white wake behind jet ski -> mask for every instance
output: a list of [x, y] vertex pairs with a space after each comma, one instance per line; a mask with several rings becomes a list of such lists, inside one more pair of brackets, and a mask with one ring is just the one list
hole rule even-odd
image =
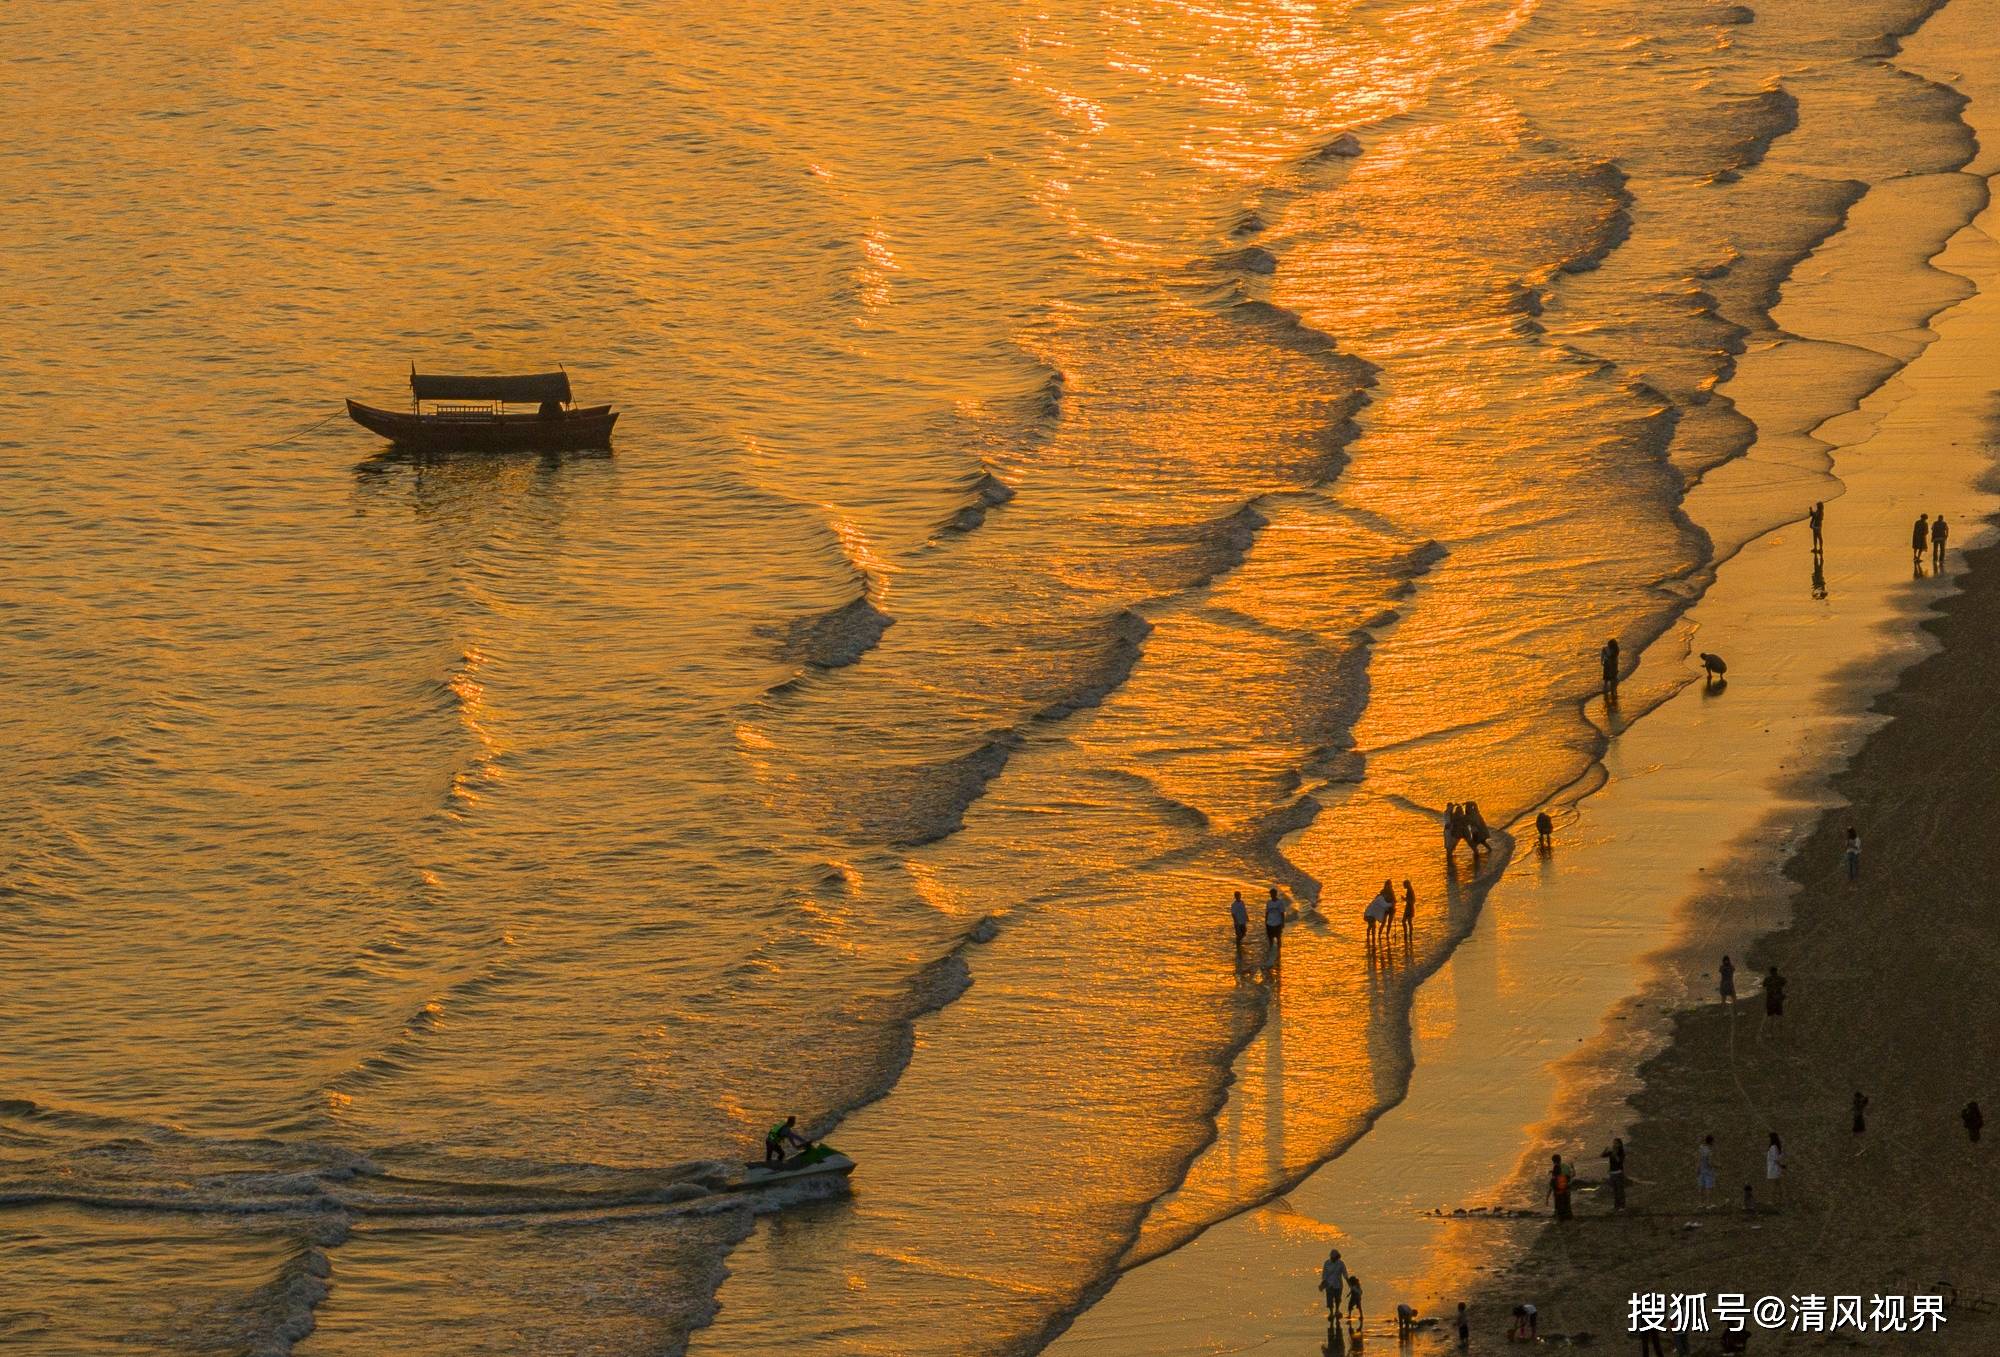
[[760, 1161], [746, 1161], [743, 1171], [727, 1184], [726, 1191], [746, 1191], [801, 1179], [845, 1177], [853, 1172], [856, 1163], [845, 1154], [822, 1142], [812, 1146], [773, 1165]]

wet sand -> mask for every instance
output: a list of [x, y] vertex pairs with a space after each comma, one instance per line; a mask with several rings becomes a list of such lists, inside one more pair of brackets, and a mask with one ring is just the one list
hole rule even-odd
[[[1962, 594], [1943, 602], [1944, 617], [1925, 625], [1945, 642], [1877, 705], [1890, 719], [1833, 784], [1850, 805], [1825, 812], [1785, 869], [1798, 888], [1791, 924], [1760, 940], [1741, 961], [1736, 1009], [1712, 1001], [1677, 1014], [1669, 1047], [1643, 1065], [1628, 1140], [1631, 1215], [1613, 1219], [1600, 1191], [1583, 1193], [1576, 1222], [1543, 1230], [1528, 1255], [1479, 1305], [1489, 1333], [1519, 1299], [1538, 1303], [1546, 1329], [1622, 1337], [1633, 1292], [1769, 1295], [1937, 1293], [1948, 1283], [1973, 1304], [1953, 1312], [1940, 1335], [1870, 1334], [1862, 1345], [1888, 1351], [1988, 1353], [2000, 1346], [2000, 1219], [1993, 1188], [1994, 1137], [1972, 1145], [1958, 1118], [1967, 1099], [2000, 1103], [2000, 992], [1996, 992], [1990, 797], [2000, 729], [1989, 695], [2000, 661], [2000, 553], [1978, 552]], [[1695, 1188], [1695, 1145], [1714, 1134], [1719, 1187], [1706, 1205]], [[1771, 963], [1789, 980], [1783, 1017], [1767, 1018], [1756, 978]], [[1764, 1175], [1763, 1150], [1770, 1130], [1783, 1137], [1787, 1164], [1780, 1207]], [[1565, 1147], [1586, 1177], [1602, 1176], [1593, 1141], [1558, 1132], [1547, 1143]], [[1754, 1334], [1755, 1350], [1818, 1350], [1826, 1334]], [[1861, 826], [1866, 852], [1860, 881], [1848, 882], [1841, 844], [1849, 822]], [[1853, 1092], [1869, 1097], [1863, 1133], [1851, 1130]], [[1742, 1209], [1744, 1185], [1752, 1186], [1758, 1210]], [[1730, 908], [1727, 892], [1706, 907]]]
[[[1679, 626], [1649, 649], [1627, 687], [1602, 775], [1559, 814], [1555, 853], [1507, 864], [1470, 938], [1419, 992], [1410, 1036], [1417, 1067], [1407, 1096], [1352, 1148], [1278, 1201], [1218, 1225], [1186, 1248], [1126, 1272], [1051, 1350], [1095, 1354], [1320, 1350], [1329, 1334], [1313, 1288], [1318, 1261], [1336, 1245], [1367, 1279], [1377, 1345], [1398, 1299], [1438, 1316], [1474, 1296], [1476, 1351], [1497, 1349], [1512, 1299], [1535, 1297], [1551, 1331], [1591, 1331], [1619, 1351], [1630, 1290], [1798, 1289], [1930, 1290], [1941, 1242], [1962, 1236], [1927, 1203], [1948, 1196], [1966, 1217], [1986, 1208], [1950, 1160], [1964, 1157], [1958, 1051], [1931, 1052], [1939, 1028], [1980, 1034], [1992, 1015], [1956, 997], [1977, 993], [1992, 949], [1977, 865], [1983, 769], [1975, 753], [1996, 728], [1971, 729], [1991, 639], [1964, 645], [2000, 605], [2000, 561], [1984, 566], [1941, 630], [1954, 650], [1911, 671], [1893, 696], [1870, 704], [1937, 643], [1920, 621], [1948, 597], [1996, 505], [1990, 486], [1994, 372], [2000, 371], [1999, 257], [1990, 207], [1940, 254], [1926, 226], [1984, 188], [1995, 157], [1985, 149], [1967, 173], [1904, 183], [1899, 201], [1867, 205], [1787, 284], [1782, 341], [1745, 355], [1731, 394], [1782, 430], [1690, 501], [1696, 521], [1730, 522], [1734, 495], [1828, 498], [1828, 551], [1817, 579], [1803, 523], [1751, 541]], [[1637, 1205], [1651, 1192], [1668, 1215], [1581, 1221], [1559, 1234], [1521, 1217], [1461, 1221], [1427, 1214], [1464, 1205], [1533, 1208], [1550, 1143], [1596, 1175], [1603, 1139], [1626, 1130]], [[1775, 1116], [1792, 1157], [1795, 1207], [1784, 1217], [1732, 1213], [1684, 1230], [1698, 1125], [1716, 1133], [1723, 1180], [1737, 1191]], [[1890, 350], [1892, 337], [1922, 348], [1914, 362], [1844, 417], [1794, 432], [1781, 419], [1784, 388], [1819, 356]], [[1986, 60], [1995, 6], [1962, 0], [1933, 18], [1898, 62], [1969, 93], [1968, 122], [1993, 146]], [[1756, 1004], [1756, 975], [1740, 949], [1786, 922], [1795, 883], [1801, 924], [1766, 945], [1795, 984], [1782, 1048], [1747, 1010], [1736, 1029], [1736, 1064], [1751, 1101], [1727, 1075], [1729, 1025], [1707, 1004], [1720, 952], [1738, 953], [1740, 990]], [[1262, 1051], [1247, 1051], [1212, 1154], [1257, 1155], [1255, 1089], [1311, 1050]], [[1834, 884], [1848, 800], [1869, 847], [1867, 892], [1817, 916], [1814, 885]], [[1944, 310], [1924, 332], [1885, 336], [1869, 299], [1889, 287], [1937, 289]], [[1907, 526], [1917, 513], [1941, 510], [1956, 527], [1946, 578], [1912, 578]], [[1857, 1086], [1874, 1098], [1867, 1153], [1848, 1163], [1847, 1099]], [[1728, 685], [1705, 690], [1688, 657], [1713, 648], [1732, 659]], [[1967, 1322], [1944, 1341], [1986, 1351], [1993, 1334]], [[1946, 874], [1932, 861], [1945, 837], [1964, 858]], [[1626, 728], [1664, 684], [1688, 683]], [[1961, 1291], [1988, 1289], [1974, 1269], [1956, 1269]], [[1835, 287], [1865, 262], [1870, 288]], [[1929, 777], [1932, 762], [1956, 755], [1951, 776]], [[1879, 729], [1850, 773], [1828, 780]], [[1731, 1272], [1697, 1278], [1697, 1257]]]

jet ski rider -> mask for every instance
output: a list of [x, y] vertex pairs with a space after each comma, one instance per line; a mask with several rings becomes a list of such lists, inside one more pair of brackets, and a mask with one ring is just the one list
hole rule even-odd
[[791, 1115], [782, 1123], [771, 1127], [767, 1134], [764, 1147], [766, 1165], [774, 1167], [784, 1162], [787, 1141], [802, 1150], [811, 1148], [812, 1142], [801, 1136], [794, 1130], [797, 1120], [796, 1115]]

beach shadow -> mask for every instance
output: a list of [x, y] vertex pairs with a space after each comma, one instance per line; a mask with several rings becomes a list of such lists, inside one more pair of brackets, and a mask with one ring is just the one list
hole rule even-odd
[[1713, 677], [1705, 681], [1703, 690], [1706, 697], [1713, 697], [1720, 695], [1728, 687], [1728, 679], [1720, 677]]

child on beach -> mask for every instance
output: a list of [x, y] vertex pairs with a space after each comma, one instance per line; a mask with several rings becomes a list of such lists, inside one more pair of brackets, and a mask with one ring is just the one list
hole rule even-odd
[[1733, 1008], [1737, 997], [1734, 979], [1735, 967], [1730, 957], [1726, 954], [1722, 957], [1719, 969], [1719, 991], [1721, 1000], [1724, 1004]]
[[1347, 1278], [1348, 1286], [1348, 1303], [1347, 1307], [1348, 1321], [1351, 1326], [1358, 1322], [1365, 1324], [1365, 1317], [1363, 1313], [1361, 1280], [1358, 1275], [1350, 1273]]
[[1846, 830], [1845, 857], [1848, 879], [1851, 881], [1858, 880], [1861, 846], [1857, 830], [1851, 826]]
[[1405, 878], [1402, 883], [1403, 908], [1402, 925], [1406, 942], [1412, 930], [1416, 900], [1416, 896], [1410, 879]]
[[1770, 1131], [1766, 1157], [1766, 1177], [1771, 1187], [1773, 1206], [1782, 1206], [1783, 1194], [1782, 1186], [1785, 1162], [1781, 1139], [1776, 1131]]
[[1456, 1323], [1458, 1343], [1462, 1350], [1469, 1348], [1470, 1331], [1467, 1307], [1465, 1303], [1461, 1302], [1457, 1306], [1457, 1319]]
[[1697, 1148], [1697, 1189], [1704, 1206], [1710, 1203], [1716, 1182], [1713, 1160], [1714, 1136], [1706, 1133]]
[[1416, 1312], [1414, 1307], [1405, 1302], [1396, 1305], [1397, 1325], [1397, 1332], [1399, 1339], [1408, 1339], [1413, 1335]]

